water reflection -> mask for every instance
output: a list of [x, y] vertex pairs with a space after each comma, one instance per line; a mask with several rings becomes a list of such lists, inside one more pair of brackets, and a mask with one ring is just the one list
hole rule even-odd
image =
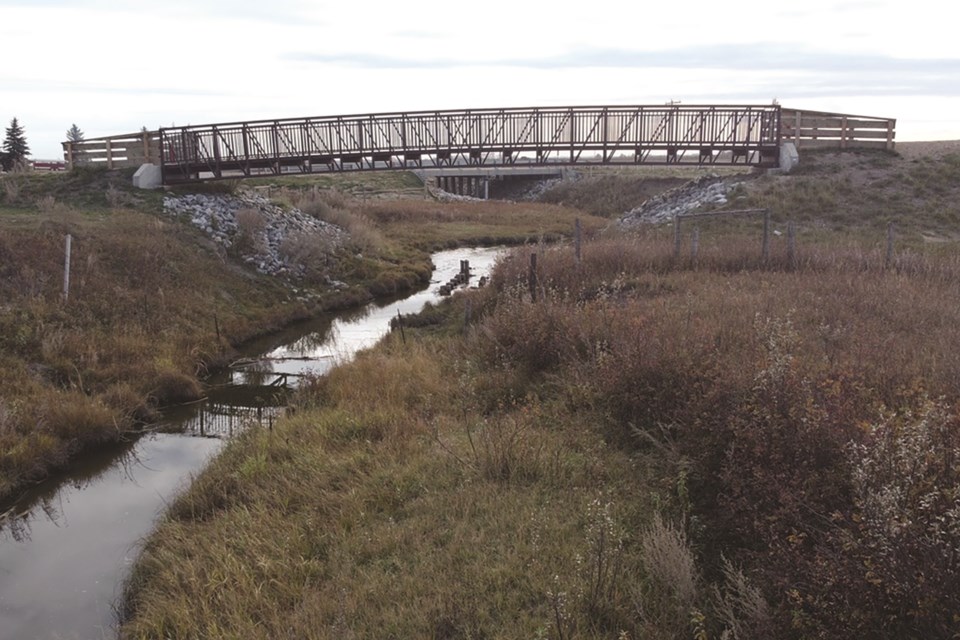
[[255, 407], [238, 405], [209, 403], [198, 415], [182, 423], [182, 431], [184, 435], [212, 438], [230, 438], [236, 433], [253, 426], [271, 428], [282, 411], [281, 407], [264, 405]]
[[141, 464], [132, 441], [127, 440], [113, 447], [107, 447], [89, 455], [78, 461], [68, 470], [68, 483], [43, 483], [25, 492], [18, 502], [0, 516], [0, 543], [9, 540], [16, 542], [29, 541], [32, 528], [37, 521], [44, 521], [58, 527], [66, 526], [63, 504], [63, 495], [65, 491], [80, 492], [99, 481], [103, 475], [109, 472], [115, 472], [125, 481], [134, 482], [134, 471], [136, 466]]
[[36, 488], [29, 502], [21, 502], [6, 523], [0, 542], [0, 639], [66, 637], [95, 638], [110, 635], [117, 589], [137, 553], [137, 542], [150, 531], [158, 511], [174, 496], [184, 481], [222, 445], [218, 440], [163, 434], [147, 434], [104, 465], [103, 455], [95, 463], [85, 459], [68, 483]]

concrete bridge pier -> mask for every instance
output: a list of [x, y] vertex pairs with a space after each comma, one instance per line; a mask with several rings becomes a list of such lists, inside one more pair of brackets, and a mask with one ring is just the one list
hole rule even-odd
[[436, 187], [448, 193], [463, 196], [467, 196], [482, 199], [489, 199], [489, 182], [490, 178], [486, 176], [452, 175], [440, 175], [436, 177]]
[[531, 166], [527, 167], [455, 167], [421, 171], [416, 174], [427, 184], [433, 184], [439, 189], [455, 195], [467, 196], [486, 200], [492, 198], [510, 197], [514, 192], [538, 181], [562, 177], [565, 171], [563, 167], [548, 167]]

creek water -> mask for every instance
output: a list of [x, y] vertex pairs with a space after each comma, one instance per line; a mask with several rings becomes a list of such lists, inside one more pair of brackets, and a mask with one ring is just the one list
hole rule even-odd
[[205, 402], [168, 411], [161, 429], [86, 455], [65, 472], [31, 489], [0, 517], [0, 640], [98, 640], [115, 636], [117, 602], [126, 576], [140, 549], [140, 544], [168, 503], [210, 459], [234, 431], [273, 420], [274, 388], [267, 386], [283, 374], [322, 373], [382, 338], [389, 330], [389, 321], [398, 314], [417, 313], [428, 302], [439, 300], [439, 286], [459, 272], [460, 260], [469, 260], [474, 282], [490, 271], [500, 249], [461, 249], [437, 253], [432, 257], [435, 268], [429, 287], [402, 300], [374, 303], [357, 310], [318, 319], [253, 342], [243, 349], [250, 360], [209, 380], [214, 390]]

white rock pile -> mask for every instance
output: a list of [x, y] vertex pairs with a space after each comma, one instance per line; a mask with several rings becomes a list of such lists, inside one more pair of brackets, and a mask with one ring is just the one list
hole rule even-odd
[[250, 210], [258, 212], [260, 220], [256, 227], [256, 235], [249, 244], [255, 251], [242, 255], [243, 261], [261, 273], [274, 276], [301, 277], [307, 272], [304, 265], [290, 263], [281, 250], [285, 240], [301, 235], [320, 245], [333, 249], [343, 244], [349, 235], [342, 228], [310, 216], [295, 208], [285, 209], [274, 204], [261, 195], [247, 191], [232, 195], [212, 195], [200, 194], [177, 196], [166, 196], [163, 203], [164, 209], [169, 215], [188, 219], [193, 225], [202, 230], [226, 251], [233, 246], [241, 231], [238, 215], [241, 211]]
[[675, 216], [692, 212], [698, 209], [708, 207], [712, 209], [720, 207], [728, 202], [727, 195], [737, 185], [725, 182], [721, 177], [714, 175], [707, 175], [653, 197], [649, 199], [620, 218], [620, 224], [627, 227], [647, 223], [656, 223], [672, 221]]

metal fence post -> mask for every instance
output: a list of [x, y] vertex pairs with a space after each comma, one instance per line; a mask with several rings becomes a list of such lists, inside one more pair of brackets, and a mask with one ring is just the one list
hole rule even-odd
[[768, 209], [764, 214], [763, 227], [762, 253], [762, 257], [765, 262], [769, 260], [769, 239], [770, 213]]
[[581, 222], [579, 218], [575, 218], [575, 261], [577, 266], [581, 265], [581, 251], [582, 235]]
[[530, 257], [530, 261], [528, 283], [532, 302], [537, 302], [537, 277], [536, 273], [537, 263], [537, 253], [532, 253]]
[[674, 258], [678, 259], [680, 255], [681, 243], [680, 216], [675, 214], [674, 221]]
[[787, 231], [787, 256], [790, 270], [796, 268], [796, 230], [794, 222], [788, 222]]
[[888, 225], [887, 234], [887, 244], [884, 268], [889, 268], [893, 264], [894, 256], [894, 223], [890, 222]]
[[64, 302], [68, 302], [70, 283], [70, 269], [71, 261], [72, 239], [72, 235], [67, 233], [65, 243], [65, 258], [64, 269], [63, 292], [63, 298]]

